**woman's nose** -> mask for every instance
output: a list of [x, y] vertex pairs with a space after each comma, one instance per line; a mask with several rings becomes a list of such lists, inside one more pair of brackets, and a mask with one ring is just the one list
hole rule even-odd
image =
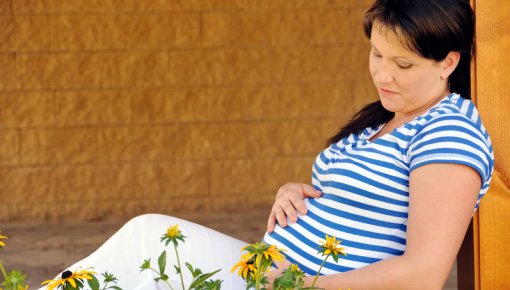
[[378, 83], [388, 83], [393, 81], [393, 75], [389, 69], [384, 65], [380, 65], [376, 71], [375, 72], [374, 77], [374, 81]]

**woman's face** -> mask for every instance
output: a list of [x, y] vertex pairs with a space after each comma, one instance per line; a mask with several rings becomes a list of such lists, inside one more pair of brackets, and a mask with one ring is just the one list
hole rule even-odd
[[398, 35], [390, 29], [375, 22], [373, 26], [370, 40], [372, 47], [369, 60], [369, 67], [373, 81], [378, 91], [383, 107], [390, 111], [395, 113], [395, 118], [400, 119], [406, 122], [424, 113], [437, 102], [449, 93], [447, 82], [447, 78], [449, 74], [446, 74], [444, 61], [439, 62], [429, 59], [423, 58], [403, 45]]

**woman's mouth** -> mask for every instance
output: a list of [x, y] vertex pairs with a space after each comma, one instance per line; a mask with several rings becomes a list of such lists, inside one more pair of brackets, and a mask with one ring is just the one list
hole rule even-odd
[[386, 95], [391, 95], [396, 94], [398, 93], [390, 90], [384, 89], [380, 87], [378, 88], [380, 93]]

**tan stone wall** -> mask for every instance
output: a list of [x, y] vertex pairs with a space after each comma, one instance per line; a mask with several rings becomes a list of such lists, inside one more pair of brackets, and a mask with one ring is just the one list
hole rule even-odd
[[97, 219], [110, 216], [126, 217], [145, 212], [171, 213], [182, 210], [245, 210], [260, 206], [269, 208], [277, 187], [289, 181], [309, 181], [312, 161], [327, 139], [364, 103], [375, 98], [367, 68], [368, 44], [361, 31], [361, 13], [372, 0], [151, 0], [0, 0], [0, 220], [61, 219]]

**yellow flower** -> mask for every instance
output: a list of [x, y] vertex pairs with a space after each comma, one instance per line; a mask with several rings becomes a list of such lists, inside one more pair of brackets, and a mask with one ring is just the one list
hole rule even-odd
[[285, 256], [280, 252], [284, 250], [282, 250], [273, 245], [270, 245], [264, 252], [263, 250], [263, 254], [267, 260], [270, 256], [271, 258], [271, 260], [274, 261], [283, 261], [285, 258]]
[[166, 233], [167, 238], [175, 238], [179, 237], [179, 236], [181, 232], [178, 228], [178, 224], [171, 226], [167, 229], [167, 235]]
[[27, 285], [24, 287], [20, 285], [17, 286], [18, 289], [16, 290], [27, 290], [29, 286]]
[[9, 237], [1, 235], [0, 234], [0, 249], [6, 246], [4, 242], [2, 241], [1, 241], [2, 239], [6, 239]]
[[181, 232], [178, 228], [178, 224], [168, 227], [167, 231], [163, 234], [161, 238], [161, 242], [164, 242], [167, 247], [170, 242], [174, 243], [174, 247], [177, 247], [179, 242], [184, 242], [184, 238], [186, 238]]
[[245, 279], [247, 278], [248, 273], [253, 274], [256, 270], [254, 263], [254, 260], [252, 259], [253, 255], [254, 254], [248, 253], [241, 256], [241, 260], [235, 265], [232, 267], [231, 272], [232, 274], [238, 267], [239, 269], [237, 274]]
[[84, 270], [72, 272], [68, 270], [64, 271], [58, 279], [52, 280], [47, 280], [41, 283], [41, 285], [48, 284], [47, 289], [52, 290], [60, 286], [64, 287], [69, 283], [73, 288], [77, 288], [77, 284], [76, 281], [82, 282], [81, 280], [85, 279], [89, 280], [93, 279], [92, 276], [97, 273], [87, 270], [89, 269], [84, 269]]
[[298, 265], [296, 264], [291, 264], [290, 267], [291, 272], [296, 273], [297, 273], [301, 271]]
[[344, 248], [338, 246], [341, 242], [342, 241], [336, 239], [336, 237], [331, 237], [327, 235], [326, 236], [326, 241], [321, 241], [319, 242], [323, 245], [319, 246], [324, 250], [322, 251], [324, 255], [328, 255], [331, 254], [336, 255], [340, 254], [346, 256], [346, 254], [344, 250]]

